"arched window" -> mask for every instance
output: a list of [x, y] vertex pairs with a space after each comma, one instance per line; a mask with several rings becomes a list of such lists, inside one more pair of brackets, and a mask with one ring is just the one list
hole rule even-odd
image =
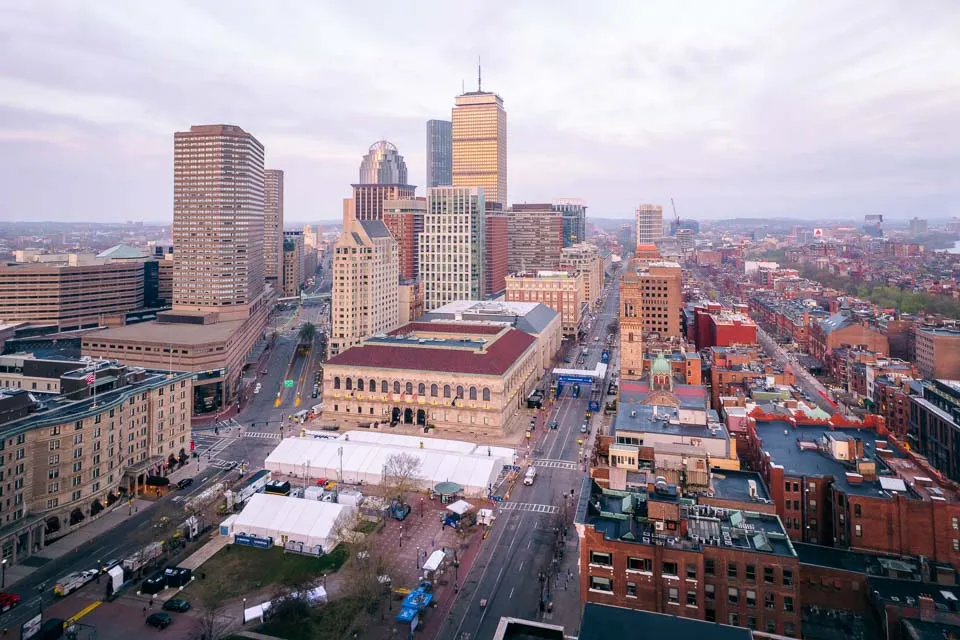
[[438, 385], [436, 384], [432, 384], [431, 387], [430, 393], [431, 397], [437, 397], [438, 393]]
[[456, 398], [460, 399], [464, 398], [464, 390], [463, 386], [459, 385], [458, 384], [456, 391]]
[[426, 389], [425, 384], [421, 382], [418, 386], [418, 392], [417, 390], [418, 395], [425, 395]]
[[353, 386], [353, 382], [351, 378], [347, 377], [345, 381], [346, 386], [346, 390], [352, 390]]
[[401, 389], [401, 385], [399, 381], [394, 381], [393, 388], [393, 393], [398, 394], [399, 394]]
[[412, 394], [413, 392], [413, 385], [411, 382], [407, 382], [405, 386], [405, 393], [408, 394]]
[[477, 388], [473, 386], [472, 385], [469, 389], [469, 398], [472, 402], [477, 400]]
[[377, 388], [376, 382], [373, 378], [369, 380], [368, 390], [371, 392], [376, 392]]
[[341, 387], [341, 380], [339, 376], [334, 377], [334, 389], [340, 389]]
[[451, 396], [451, 387], [448, 385], [444, 385], [443, 392], [443, 397], [446, 398], [450, 398]]
[[388, 381], [384, 380], [381, 383], [381, 393], [388, 393]]
[[362, 378], [358, 378], [357, 381], [357, 390], [360, 391], [364, 391], [364, 381]]
[[490, 392], [489, 388], [484, 387], [482, 391], [482, 397], [483, 401], [488, 402], [490, 401]]

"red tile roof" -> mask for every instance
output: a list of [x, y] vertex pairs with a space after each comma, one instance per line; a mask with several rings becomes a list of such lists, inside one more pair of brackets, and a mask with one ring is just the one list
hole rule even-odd
[[503, 327], [477, 324], [467, 324], [432, 322], [411, 322], [389, 332], [390, 335], [402, 335], [415, 332], [454, 333], [469, 335], [493, 335], [499, 333]]
[[534, 337], [516, 329], [510, 329], [488, 346], [485, 353], [479, 351], [412, 344], [408, 346], [388, 344], [368, 344], [352, 347], [330, 359], [326, 366], [335, 365], [410, 370], [416, 370], [483, 375], [503, 375], [535, 341]]

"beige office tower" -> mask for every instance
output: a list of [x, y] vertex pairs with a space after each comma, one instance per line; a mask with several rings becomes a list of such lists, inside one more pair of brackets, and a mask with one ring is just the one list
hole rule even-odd
[[464, 187], [478, 186], [483, 188], [486, 203], [500, 203], [505, 209], [507, 202], [507, 117], [501, 97], [496, 94], [480, 91], [478, 86], [478, 91], [466, 93], [456, 97], [452, 113], [452, 174], [453, 186]]
[[424, 311], [428, 312], [452, 302], [463, 300], [483, 300], [486, 295], [486, 209], [483, 189], [478, 187], [437, 187], [428, 189], [427, 210], [424, 216], [423, 230], [419, 238], [419, 272], [424, 288]]
[[663, 217], [662, 206], [650, 204], [641, 204], [637, 208], [635, 213], [636, 219], [637, 246], [646, 245], [655, 245], [658, 241], [662, 239], [663, 229]]
[[264, 251], [265, 259], [264, 268], [265, 280], [273, 285], [274, 289], [279, 291], [282, 287], [283, 258], [282, 254], [283, 236], [283, 209], [284, 187], [284, 174], [283, 170], [269, 169], [264, 171], [264, 196], [265, 200], [264, 219]]
[[329, 344], [329, 357], [337, 355], [365, 338], [394, 329], [399, 324], [399, 259], [397, 243], [381, 220], [358, 220], [349, 214], [344, 216], [343, 230], [334, 246], [331, 321], [332, 326]]
[[175, 311], [217, 312], [221, 320], [247, 318], [251, 305], [264, 291], [264, 146], [253, 136], [234, 124], [192, 126], [189, 132], [175, 132], [174, 165], [174, 203], [173, 238], [175, 247], [173, 304]]

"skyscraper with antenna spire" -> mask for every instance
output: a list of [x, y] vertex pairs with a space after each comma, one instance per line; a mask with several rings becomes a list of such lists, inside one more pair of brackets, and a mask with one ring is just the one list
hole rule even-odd
[[507, 195], [507, 118], [500, 95], [482, 90], [482, 69], [478, 61], [478, 85], [476, 91], [463, 93], [455, 98], [455, 105], [452, 110], [452, 174], [453, 186], [478, 186], [483, 188], [488, 206], [495, 202], [505, 208], [508, 204]]

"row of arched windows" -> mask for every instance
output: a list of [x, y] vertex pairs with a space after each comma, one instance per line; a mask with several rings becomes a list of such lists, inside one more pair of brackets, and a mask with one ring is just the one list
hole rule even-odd
[[[443, 385], [442, 390], [442, 397], [447, 398], [468, 399], [475, 402], [479, 396], [486, 402], [490, 401], [491, 393], [489, 388], [485, 387], [479, 389], [474, 385], [466, 389], [460, 384], [455, 389], [448, 385]], [[344, 389], [348, 391], [352, 390], [377, 392], [378, 382], [372, 378], [366, 381], [362, 378], [353, 379], [349, 377], [342, 379], [336, 375], [333, 380], [333, 388], [337, 390]], [[400, 381], [392, 381], [392, 393], [398, 394], [402, 392], [412, 395], [414, 391], [414, 386], [412, 382], [408, 382], [403, 386]], [[386, 380], [380, 380], [379, 385], [380, 393], [391, 393], [391, 384]], [[429, 397], [438, 397], [441, 391], [438, 384], [430, 384]], [[422, 396], [427, 394], [427, 389], [425, 383], [419, 383], [416, 388], [416, 394]], [[456, 396], [452, 396], [455, 391]]]

